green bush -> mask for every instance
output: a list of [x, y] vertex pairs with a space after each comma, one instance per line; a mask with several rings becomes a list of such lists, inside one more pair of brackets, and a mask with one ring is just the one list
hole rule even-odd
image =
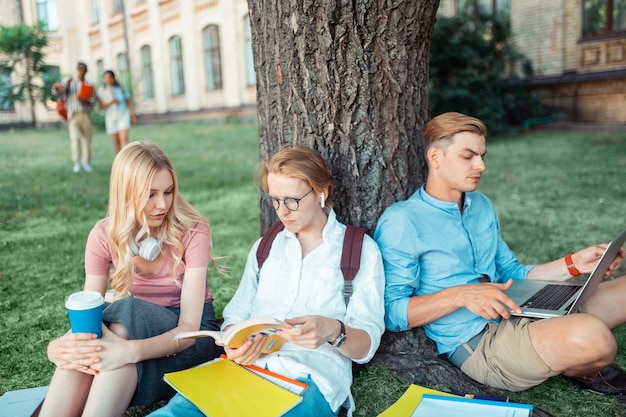
[[492, 133], [507, 132], [512, 126], [520, 125], [523, 120], [540, 114], [541, 110], [538, 98], [527, 87], [527, 80], [532, 74], [532, 65], [524, 56], [516, 51], [512, 44], [509, 19], [501, 16], [496, 18], [480, 16], [464, 17], [441, 18], [436, 22], [431, 46], [429, 83], [431, 115], [436, 115], [450, 111], [457, 111], [477, 117], [484, 121]]

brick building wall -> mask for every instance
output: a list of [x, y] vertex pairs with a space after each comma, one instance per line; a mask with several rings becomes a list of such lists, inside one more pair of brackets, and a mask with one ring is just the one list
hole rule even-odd
[[567, 36], [565, 11], [560, 7], [554, 7], [553, 3], [560, 4], [561, 1], [546, 2], [541, 0], [526, 0], [522, 2], [513, 2], [511, 6], [511, 27], [515, 45], [532, 61], [536, 76], [560, 74], [564, 71], [563, 53]]
[[[539, 93], [542, 98], [542, 103], [548, 113], [564, 112], [570, 121], [612, 123], [626, 123], [626, 58], [626, 36], [609, 36], [585, 39], [582, 35], [583, 19], [582, 0], [525, 0], [521, 1], [511, 0], [510, 5], [510, 13], [513, 41], [516, 47], [532, 61], [534, 70], [533, 89]], [[455, 0], [442, 0], [439, 12], [448, 16], [453, 15]]]

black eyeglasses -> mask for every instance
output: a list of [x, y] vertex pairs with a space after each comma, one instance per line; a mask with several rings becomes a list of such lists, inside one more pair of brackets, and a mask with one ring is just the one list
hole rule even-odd
[[281, 201], [282, 201], [284, 205], [288, 210], [293, 211], [297, 211], [299, 207], [299, 202], [314, 190], [311, 188], [306, 194], [299, 198], [295, 198], [289, 197], [281, 200], [268, 195], [264, 197], [264, 200], [268, 206], [272, 208], [277, 211], [279, 209]]

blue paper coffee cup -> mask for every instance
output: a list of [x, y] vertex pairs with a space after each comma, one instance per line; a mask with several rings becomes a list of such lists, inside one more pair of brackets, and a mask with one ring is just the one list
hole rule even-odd
[[99, 339], [102, 335], [102, 312], [104, 300], [100, 293], [96, 291], [82, 291], [71, 294], [68, 298], [65, 305], [68, 310], [68, 312], [72, 333], [96, 333]]

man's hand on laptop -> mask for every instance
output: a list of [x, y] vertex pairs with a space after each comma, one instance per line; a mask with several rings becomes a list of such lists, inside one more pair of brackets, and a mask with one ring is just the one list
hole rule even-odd
[[[578, 270], [582, 273], [591, 273], [602, 256], [608, 244], [606, 243], [602, 243], [585, 248], [572, 254], [572, 260]], [[613, 274], [620, 266], [626, 254], [626, 250], [623, 248], [620, 249], [614, 261], [613, 261], [605, 274], [605, 278]]]
[[510, 310], [521, 314], [521, 308], [509, 297], [503, 293], [511, 287], [514, 280], [510, 279], [505, 283], [494, 283], [492, 282], [466, 285], [454, 288], [460, 288], [459, 295], [462, 299], [462, 305], [474, 313], [488, 320], [501, 318], [508, 319], [511, 317]]

